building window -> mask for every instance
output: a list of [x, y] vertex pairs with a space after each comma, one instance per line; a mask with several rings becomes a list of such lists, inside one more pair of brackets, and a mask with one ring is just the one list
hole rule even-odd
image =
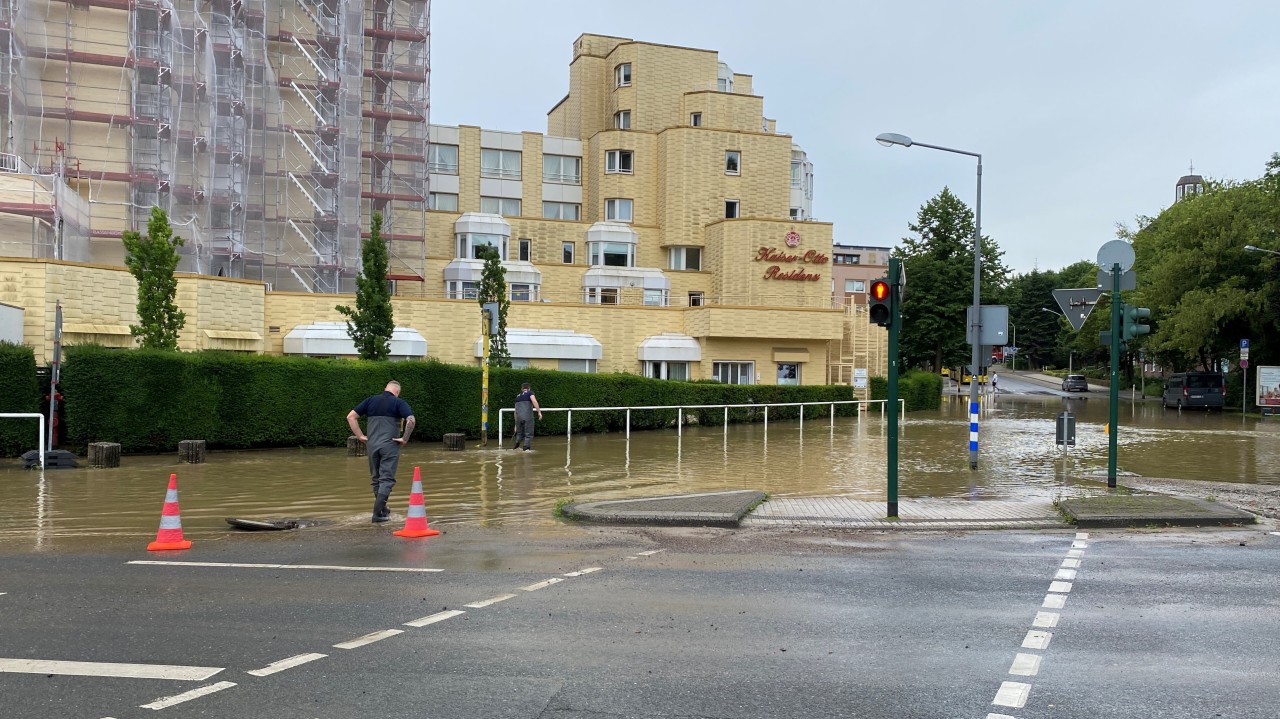
[[777, 368], [777, 385], [800, 385], [800, 365], [797, 363], [778, 363]]
[[754, 362], [713, 362], [713, 378], [723, 384], [754, 384], [755, 380]]
[[452, 145], [430, 144], [428, 148], [428, 170], [432, 173], [457, 175], [458, 171], [458, 146]]
[[493, 247], [498, 251], [500, 259], [505, 261], [507, 257], [507, 237], [502, 235], [473, 233], [457, 234], [457, 258], [464, 259], [481, 259], [482, 247]]
[[669, 258], [669, 269], [674, 270], [701, 270], [701, 247], [673, 247], [668, 250]]
[[581, 185], [581, 158], [573, 156], [551, 155], [544, 155], [544, 182], [558, 184]]
[[801, 208], [792, 207], [790, 210], [790, 219], [797, 220], [803, 220]]
[[521, 215], [521, 200], [512, 198], [485, 197], [481, 197], [481, 213], [496, 214], [504, 216], [517, 217]]
[[442, 193], [430, 192], [428, 199], [428, 209], [441, 211], [456, 212], [458, 208], [458, 195], [450, 193]]
[[616, 87], [626, 87], [632, 84], [631, 63], [618, 64], [615, 68], [615, 83]]
[[726, 151], [725, 158], [725, 174], [730, 175], [740, 175], [740, 162], [741, 160], [739, 151]]
[[610, 242], [592, 242], [588, 244], [589, 254], [589, 265], [599, 266], [634, 267], [635, 245], [630, 243]]
[[658, 379], [685, 381], [689, 379], [688, 362], [652, 361], [645, 361], [645, 376]]
[[571, 220], [576, 221], [580, 220], [581, 212], [581, 204], [573, 203], [553, 202], [543, 201], [543, 218], [548, 219]]
[[515, 180], [521, 180], [521, 153], [517, 151], [492, 149], [482, 149], [481, 177]]
[[860, 264], [860, 255], [852, 254], [837, 254], [839, 253], [833, 255], [833, 265], [856, 265]]
[[518, 257], [519, 261], [531, 261], [531, 240], [522, 238], [518, 240]]
[[690, 116], [690, 126], [694, 127], [698, 127], [702, 126], [702, 112], [693, 112]]
[[631, 129], [631, 111], [627, 110], [623, 110], [615, 113], [614, 118], [614, 129], [627, 130]]
[[562, 242], [562, 260], [563, 264], [574, 264], [575, 260], [575, 243], [571, 242]]
[[617, 198], [605, 199], [605, 219], [609, 221], [631, 222], [633, 214], [633, 203], [631, 199]]
[[632, 174], [633, 170], [633, 152], [626, 150], [610, 150], [606, 152], [606, 173]]
[[797, 161], [791, 161], [791, 174], [790, 183], [792, 188], [802, 188], [802, 174], [801, 163]]
[[510, 367], [513, 369], [528, 369], [530, 366], [530, 360], [527, 358], [511, 358], [510, 361], [511, 362]]
[[739, 200], [725, 200], [725, 218], [730, 219], [739, 218]]
[[721, 92], [733, 92], [733, 81], [731, 77], [719, 77], [717, 80], [717, 90]]
[[668, 291], [661, 289], [645, 289], [643, 292], [643, 304], [646, 306], [667, 306], [669, 297]]
[[529, 302], [536, 301], [536, 292], [537, 286], [524, 283], [514, 283], [509, 285], [510, 301], [518, 301]]
[[866, 291], [865, 284], [865, 280], [845, 280], [845, 293], [862, 293]]
[[558, 366], [559, 370], [565, 372], [573, 372], [594, 373], [596, 370], [596, 360], [592, 359], [559, 359]]
[[688, 306], [693, 307], [705, 306], [705, 293], [701, 291], [692, 291], [688, 293]]
[[447, 297], [450, 299], [463, 299], [474, 300], [478, 298], [478, 292], [477, 283], [470, 282], [451, 281], [447, 283]]
[[619, 290], [616, 288], [597, 288], [593, 287], [585, 289], [585, 301], [589, 304], [609, 304], [614, 305], [619, 304]]

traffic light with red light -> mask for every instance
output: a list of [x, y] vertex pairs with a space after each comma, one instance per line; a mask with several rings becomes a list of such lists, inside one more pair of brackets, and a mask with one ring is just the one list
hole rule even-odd
[[868, 306], [871, 323], [884, 327], [888, 327], [892, 320], [892, 289], [887, 279], [878, 279], [871, 282], [869, 289]]

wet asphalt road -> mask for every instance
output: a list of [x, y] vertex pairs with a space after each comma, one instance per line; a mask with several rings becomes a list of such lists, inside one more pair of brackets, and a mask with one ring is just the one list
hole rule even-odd
[[[206, 681], [0, 673], [0, 715], [8, 718], [267, 717], [286, 719], [408, 718], [901, 717], [1187, 717], [1274, 718], [1280, 702], [1280, 584], [1276, 571], [1280, 539], [1262, 528], [1209, 531], [1093, 532], [1081, 539], [1073, 531], [942, 533], [832, 533], [569, 527], [531, 534], [462, 526], [430, 540], [399, 540], [378, 529], [236, 536], [197, 544], [191, 552], [159, 555], [112, 542], [84, 552], [0, 553], [0, 658], [174, 664], [224, 668]], [[404, 573], [125, 564], [145, 560], [430, 568], [444, 571]], [[236, 685], [156, 711], [139, 706], [221, 681]], [[246, 673], [305, 652], [327, 655], [266, 677]], [[332, 646], [387, 628], [404, 632], [351, 650]], [[403, 624], [445, 610], [466, 612], [417, 629]], [[1024, 707], [993, 705], [999, 693], [1015, 702], [1025, 690]], [[517, 596], [478, 609], [464, 606], [509, 594]]]

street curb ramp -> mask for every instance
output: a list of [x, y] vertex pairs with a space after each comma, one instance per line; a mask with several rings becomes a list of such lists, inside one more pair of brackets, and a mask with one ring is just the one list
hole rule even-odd
[[624, 500], [612, 500], [574, 503], [563, 506], [560, 511], [565, 518], [579, 521], [609, 524], [642, 524], [646, 525], [736, 528], [748, 513], [768, 497], [764, 492], [752, 490], [735, 490], [722, 492], [680, 495]]
[[1256, 523], [1256, 517], [1252, 513], [1205, 500], [1157, 494], [1141, 494], [1124, 496], [1101, 496], [1067, 499], [1060, 502], [1059, 507], [1078, 528], [1138, 528], [1158, 526], [1216, 526], [1249, 525]]

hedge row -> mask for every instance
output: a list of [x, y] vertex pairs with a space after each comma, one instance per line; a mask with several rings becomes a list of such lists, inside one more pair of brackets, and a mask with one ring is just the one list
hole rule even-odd
[[[481, 369], [429, 361], [384, 363], [236, 354], [219, 352], [179, 353], [80, 346], [68, 349], [61, 386], [66, 402], [69, 446], [83, 449], [90, 441], [118, 441], [126, 452], [169, 451], [182, 439], [205, 439], [211, 447], [232, 448], [299, 446], [343, 446], [349, 433], [344, 415], [365, 397], [379, 392], [388, 379], [397, 379], [419, 422], [415, 438], [439, 441], [446, 432], [461, 432], [473, 437], [480, 433]], [[529, 382], [543, 407], [735, 404], [843, 400], [852, 399], [849, 386], [720, 385], [716, 383], [659, 381], [626, 374], [586, 374], [536, 370], [495, 369], [490, 376], [490, 432], [496, 436], [498, 408], [509, 407], [522, 382]], [[922, 372], [906, 375], [901, 388], [909, 410], [936, 408], [940, 402], [941, 381]], [[573, 432], [610, 431], [624, 427], [625, 411], [574, 413]], [[676, 420], [676, 410], [635, 411], [630, 418], [633, 429], [668, 426]], [[538, 428], [540, 434], [564, 433], [567, 416], [562, 412], [548, 412]], [[723, 409], [686, 411], [686, 422], [722, 423]], [[731, 409], [730, 422], [759, 421], [764, 413], [758, 408]], [[798, 418], [799, 408], [772, 408], [770, 419]], [[884, 380], [872, 378], [872, 397], [885, 397]], [[805, 416], [826, 417], [830, 409], [810, 406]], [[842, 405], [837, 414], [853, 415], [854, 405]]]
[[[29, 347], [0, 341], [0, 413], [31, 413], [40, 411], [40, 392], [33, 349]], [[35, 420], [0, 419], [0, 456], [16, 456], [26, 451], [37, 448], [37, 424]]]
[[[905, 408], [907, 412], [940, 409], [943, 381], [939, 373], [911, 370], [899, 377], [899, 398], [905, 401]], [[873, 399], [885, 399], [888, 394], [888, 383], [886, 377], [871, 377], [870, 382], [871, 395]]]

